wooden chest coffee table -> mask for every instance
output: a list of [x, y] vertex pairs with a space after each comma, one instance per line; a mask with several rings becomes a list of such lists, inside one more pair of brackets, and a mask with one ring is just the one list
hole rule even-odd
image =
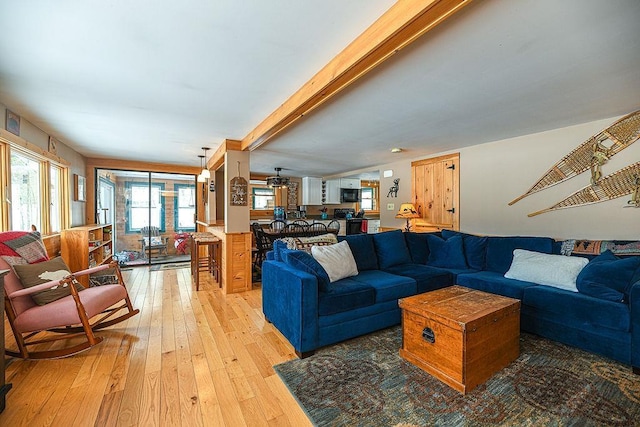
[[402, 311], [403, 341], [399, 356], [419, 367], [461, 393], [465, 394], [488, 379], [495, 373], [507, 366], [519, 356], [520, 304], [518, 300], [458, 286], [454, 286], [398, 300]]

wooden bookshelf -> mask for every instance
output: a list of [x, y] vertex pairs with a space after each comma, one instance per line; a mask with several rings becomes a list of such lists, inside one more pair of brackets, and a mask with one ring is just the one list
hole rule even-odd
[[[89, 225], [71, 228], [62, 231], [61, 236], [61, 249], [62, 257], [73, 273], [82, 270], [111, 262], [113, 255], [113, 228], [111, 224], [106, 224], [102, 225]], [[83, 285], [88, 286], [89, 282], [88, 275], [77, 278]]]

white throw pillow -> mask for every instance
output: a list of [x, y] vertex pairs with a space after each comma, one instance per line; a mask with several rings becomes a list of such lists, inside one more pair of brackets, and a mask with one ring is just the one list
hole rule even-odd
[[588, 261], [586, 258], [547, 254], [519, 249], [513, 250], [513, 260], [509, 270], [504, 275], [505, 278], [516, 279], [559, 288], [574, 292], [578, 292], [576, 285], [576, 279], [581, 270], [587, 265]]
[[353, 276], [358, 274], [357, 266], [349, 245], [346, 241], [328, 246], [312, 246], [311, 253], [313, 257], [325, 270], [329, 276], [330, 282], [334, 282], [343, 278]]

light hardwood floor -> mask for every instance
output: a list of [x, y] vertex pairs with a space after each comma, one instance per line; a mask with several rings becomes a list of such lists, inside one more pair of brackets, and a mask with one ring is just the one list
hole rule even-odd
[[[265, 321], [261, 308], [261, 292], [259, 288], [248, 292], [224, 296], [214, 282], [201, 283], [200, 292], [195, 292], [188, 268], [150, 272], [146, 266], [123, 272], [134, 305], [142, 313], [97, 334], [105, 338], [103, 342], [90, 350], [65, 359], [37, 361], [12, 360], [7, 369], [7, 381], [14, 385], [7, 397], [7, 408], [0, 415], [0, 426], [152, 426], [310, 426], [309, 420], [272, 368], [275, 364], [295, 358], [293, 349], [274, 327]], [[15, 348], [14, 340], [6, 323], [5, 342]]]

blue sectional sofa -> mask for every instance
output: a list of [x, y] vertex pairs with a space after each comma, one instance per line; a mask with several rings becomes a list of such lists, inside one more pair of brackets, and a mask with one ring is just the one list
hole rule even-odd
[[[456, 284], [521, 300], [521, 329], [605, 356], [633, 366], [635, 372], [640, 372], [640, 255], [621, 258], [606, 252], [598, 256], [587, 256], [590, 260], [570, 259], [587, 265], [581, 268], [577, 281], [579, 292], [510, 277], [515, 249], [522, 249], [524, 254], [560, 254], [562, 243], [546, 237], [482, 237], [446, 230], [441, 233], [404, 233], [397, 230], [373, 235], [362, 234], [342, 237], [349, 244], [359, 274], [329, 283], [327, 273], [308, 252], [288, 249], [278, 241], [262, 266], [263, 310], [266, 317], [291, 343], [299, 357], [305, 357], [318, 348], [400, 323], [401, 315], [397, 299]], [[554, 257], [562, 263], [565, 258]]]

